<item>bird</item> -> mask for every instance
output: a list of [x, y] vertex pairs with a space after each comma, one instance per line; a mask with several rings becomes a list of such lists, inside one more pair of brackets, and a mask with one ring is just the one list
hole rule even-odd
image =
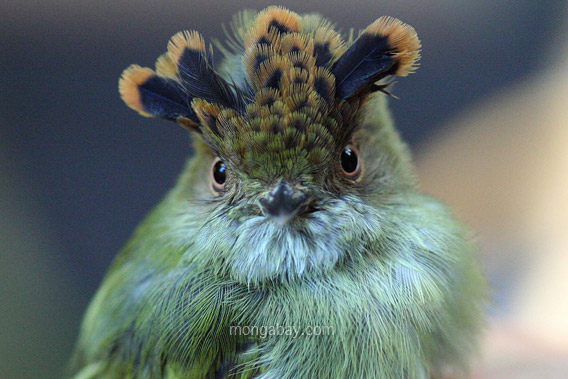
[[119, 78], [119, 93], [126, 105], [144, 116], [174, 121], [192, 136], [193, 151], [175, 185], [142, 222], [114, 260], [84, 315], [69, 374], [76, 378], [410, 378], [461, 377], [471, 370], [484, 327], [487, 287], [472, 234], [441, 201], [420, 192], [409, 149], [398, 134], [388, 108], [392, 80], [417, 70], [422, 45], [413, 27], [393, 17], [381, 16], [357, 35], [341, 36], [334, 24], [318, 14], [301, 14], [274, 5], [261, 11], [243, 11], [234, 17], [224, 43], [215, 43], [224, 56], [217, 67], [213, 60], [213, 49], [196, 30], [175, 33], [153, 69], [131, 64]]

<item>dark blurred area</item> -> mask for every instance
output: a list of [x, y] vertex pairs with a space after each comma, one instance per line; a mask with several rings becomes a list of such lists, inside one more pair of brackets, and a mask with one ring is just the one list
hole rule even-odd
[[[142, 118], [121, 103], [116, 85], [120, 74], [131, 62], [151, 67], [173, 34], [184, 29], [199, 29], [209, 42], [213, 38], [224, 39], [221, 24], [230, 22], [232, 15], [243, 8], [263, 9], [269, 2], [171, 1], [154, 2], [21, 1], [0, 3], [0, 299], [0, 377], [60, 377], [73, 345], [83, 313], [111, 261], [141, 219], [172, 186], [190, 150], [187, 132], [172, 123]], [[450, 118], [491, 94], [545, 70], [552, 62], [547, 58], [562, 30], [566, 1], [528, 2], [485, 1], [378, 2], [372, 1], [354, 2], [347, 6], [344, 1], [314, 2], [304, 0], [279, 3], [299, 13], [320, 12], [344, 30], [363, 28], [382, 15], [395, 16], [415, 27], [424, 45], [420, 69], [412, 77], [399, 79], [393, 92], [402, 99], [390, 101], [396, 123], [407, 141], [413, 146], [428, 142]]]

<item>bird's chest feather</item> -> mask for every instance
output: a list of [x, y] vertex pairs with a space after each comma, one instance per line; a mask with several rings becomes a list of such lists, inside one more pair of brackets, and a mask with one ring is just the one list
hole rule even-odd
[[[336, 273], [330, 277], [306, 279], [262, 289], [248, 289], [226, 303], [232, 316], [223, 327], [227, 333], [215, 341], [219, 351], [224, 352], [219, 358], [219, 363], [215, 371], [217, 377], [237, 378], [262, 377], [268, 372], [278, 372], [282, 364], [289, 360], [304, 361], [305, 368], [316, 365], [324, 366], [330, 361], [336, 362], [339, 366], [352, 364], [360, 359], [383, 361], [387, 355], [392, 360], [398, 359], [394, 351], [388, 351], [390, 342], [395, 342], [393, 346], [408, 346], [411, 341], [416, 342], [420, 337], [408, 313], [389, 303], [392, 299], [381, 295], [381, 289], [375, 284], [354, 281], [349, 275]], [[231, 352], [223, 347], [227, 340], [235, 341]], [[318, 362], [307, 362], [314, 354], [324, 359]], [[316, 368], [315, 372], [325, 372], [326, 368]]]

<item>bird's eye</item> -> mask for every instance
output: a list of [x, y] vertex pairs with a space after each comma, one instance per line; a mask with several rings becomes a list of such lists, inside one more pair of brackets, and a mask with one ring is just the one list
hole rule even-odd
[[341, 170], [343, 175], [350, 179], [354, 180], [358, 178], [361, 172], [361, 166], [359, 160], [359, 155], [357, 149], [353, 146], [350, 145], [345, 147], [341, 153], [340, 158], [340, 164]]
[[222, 192], [225, 186], [226, 180], [226, 172], [227, 168], [225, 163], [218, 157], [214, 159], [214, 160], [211, 166], [211, 172], [210, 177], [212, 190], [216, 193]]

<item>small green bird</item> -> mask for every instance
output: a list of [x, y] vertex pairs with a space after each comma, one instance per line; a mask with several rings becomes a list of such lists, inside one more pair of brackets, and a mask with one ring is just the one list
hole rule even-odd
[[330, 22], [316, 14], [300, 15], [280, 7], [270, 7], [258, 13], [244, 12], [235, 17], [222, 65], [214, 70], [211, 50], [197, 31], [181, 32], [172, 37], [167, 52], [158, 58], [155, 70], [134, 65], [125, 70], [118, 85], [124, 103], [144, 116], [171, 120], [196, 133], [194, 156], [190, 158], [176, 186], [142, 223], [115, 260], [86, 313], [72, 364], [76, 378], [424, 378], [466, 374], [483, 325], [486, 287], [480, 267], [465, 230], [438, 201], [418, 192], [408, 149], [398, 138], [386, 106], [387, 85], [380, 79], [414, 72], [421, 45], [413, 28], [391, 17], [380, 17], [358, 36], [345, 42]]

